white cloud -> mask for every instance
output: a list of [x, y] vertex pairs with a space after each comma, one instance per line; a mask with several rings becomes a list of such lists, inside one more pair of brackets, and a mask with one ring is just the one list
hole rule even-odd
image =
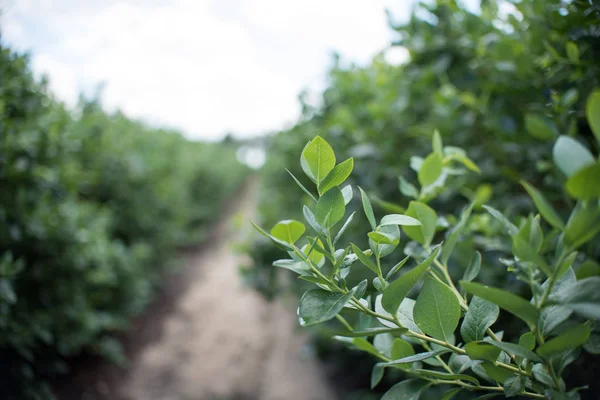
[[[103, 102], [108, 109], [120, 108], [130, 116], [181, 129], [191, 138], [218, 139], [228, 130], [244, 136], [275, 130], [295, 120], [299, 112], [297, 93], [307, 86], [322, 87], [332, 51], [337, 49], [345, 59], [364, 63], [390, 43], [391, 31], [387, 28], [384, 7], [389, 0], [313, 0], [291, 1], [265, 0], [177, 0], [167, 1], [59, 0], [13, 0], [15, 4], [9, 4], [2, 19], [3, 39], [22, 50], [32, 49], [34, 70], [49, 74], [53, 91], [68, 104], [75, 104], [79, 90], [88, 91], [104, 81]], [[396, 7], [396, 13], [406, 13], [406, 7]]]

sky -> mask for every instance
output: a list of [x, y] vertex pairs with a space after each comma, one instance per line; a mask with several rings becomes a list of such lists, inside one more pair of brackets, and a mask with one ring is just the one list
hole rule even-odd
[[[19, 51], [31, 52], [33, 68], [37, 75], [48, 74], [54, 95], [69, 105], [75, 105], [80, 92], [92, 94], [102, 85], [102, 102], [107, 110], [120, 109], [128, 115], [158, 125], [179, 129], [190, 139], [218, 140], [230, 131], [240, 138], [278, 130], [292, 124], [299, 116], [300, 108], [297, 98], [300, 91], [306, 88], [316, 93], [324, 88], [327, 72], [332, 63], [333, 50], [339, 52], [344, 61], [364, 64], [388, 46], [394, 34], [387, 26], [385, 8], [389, 9], [397, 20], [407, 20], [413, 0], [134, 0], [126, 1], [104, 0], [0, 0], [0, 30], [3, 41]], [[408, 57], [402, 48], [386, 52], [391, 62], [400, 62]]]

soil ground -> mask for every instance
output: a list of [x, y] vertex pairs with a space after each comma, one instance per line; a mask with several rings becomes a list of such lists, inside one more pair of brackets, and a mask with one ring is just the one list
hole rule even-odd
[[[202, 247], [184, 252], [185, 268], [168, 275], [160, 296], [144, 315], [134, 321], [133, 327], [122, 339], [130, 362], [128, 368], [121, 368], [101, 362], [85, 360], [67, 380], [56, 385], [59, 399], [106, 400], [314, 400], [337, 399], [320, 364], [306, 350], [307, 338], [297, 328], [295, 306], [266, 301], [260, 294], [242, 284], [238, 274], [238, 268], [249, 260], [233, 251], [232, 244], [241, 239], [255, 210], [256, 183], [250, 183], [240, 195], [240, 200], [217, 226], [211, 239]], [[244, 229], [232, 228], [243, 219]]]

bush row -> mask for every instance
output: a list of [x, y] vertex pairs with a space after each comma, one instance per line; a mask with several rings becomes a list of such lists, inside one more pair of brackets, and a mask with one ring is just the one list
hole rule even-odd
[[49, 398], [50, 394], [42, 381], [67, 370], [66, 358], [86, 352], [94, 352], [122, 362], [118, 343], [111, 335], [127, 327], [130, 318], [144, 309], [178, 245], [195, 244], [206, 235], [208, 225], [231, 193], [239, 187], [247, 172], [235, 158], [235, 144], [191, 142], [174, 131], [148, 127], [119, 113], [106, 114], [97, 101], [81, 100], [76, 109], [70, 109], [52, 97], [45, 82], [33, 78], [28, 58], [0, 44], [0, 374], [0, 392], [8, 398]]
[[[572, 203], [562, 189], [564, 178], [552, 163], [552, 147], [559, 133], [573, 137], [597, 154], [599, 149], [585, 118], [585, 101], [593, 89], [600, 86], [600, 8], [589, 1], [482, 1], [479, 12], [470, 12], [452, 0], [441, 0], [418, 6], [407, 24], [397, 24], [390, 16], [390, 24], [398, 38], [395, 44], [408, 49], [409, 60], [401, 65], [390, 65], [381, 54], [365, 67], [346, 65], [338, 59], [330, 74], [330, 86], [324, 91], [319, 106], [303, 103], [304, 115], [294, 127], [272, 137], [263, 182], [265, 195], [261, 203], [262, 226], [272, 226], [283, 216], [299, 219], [304, 218], [297, 205], [299, 195], [307, 205], [311, 200], [300, 192], [283, 168], [288, 168], [306, 186], [310, 185], [297, 162], [299, 149], [316, 135], [325, 137], [342, 160], [354, 156], [355, 168], [349, 183], [362, 186], [380, 212], [403, 213], [408, 202], [415, 197], [415, 190], [408, 182], [415, 181], [423, 159], [418, 156], [429, 152], [432, 134], [437, 128], [445, 142], [464, 149], [480, 168], [482, 173], [460, 176], [449, 184], [461, 189], [431, 194], [427, 200], [442, 214], [450, 214], [465, 205], [465, 198], [476, 203], [472, 225], [480, 234], [459, 243], [448, 264], [452, 274], [465, 268], [473, 251], [480, 250], [484, 256], [480, 280], [517, 292], [527, 291], [526, 286], [507, 278], [507, 268], [498, 259], [506, 247], [496, 239], [499, 231], [479, 206], [487, 202], [509, 216], [526, 214], [533, 210], [533, 204], [519, 181], [525, 179], [544, 192], [561, 217], [568, 218]], [[246, 272], [247, 276], [269, 295], [279, 292], [277, 272], [270, 264], [276, 259], [274, 247], [259, 239], [248, 248], [255, 261], [254, 267]], [[362, 227], [367, 223], [360, 211], [346, 233], [350, 241], [363, 248], [368, 246]], [[585, 252], [592, 261], [600, 256], [598, 241], [586, 243]], [[510, 319], [504, 323], [509, 338], [517, 332]], [[292, 286], [299, 294], [307, 288], [307, 283], [299, 281]], [[418, 253], [420, 247], [410, 241], [404, 252]], [[440, 226], [451, 225], [457, 221], [440, 219]], [[358, 273], [353, 286], [367, 277]], [[350, 203], [349, 211], [358, 210]]]

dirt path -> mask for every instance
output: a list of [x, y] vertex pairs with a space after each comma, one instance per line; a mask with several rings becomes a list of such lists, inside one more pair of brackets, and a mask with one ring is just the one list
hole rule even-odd
[[[302, 356], [302, 347], [306, 342], [306, 337], [296, 330], [296, 319], [293, 310], [277, 302], [269, 303], [250, 288], [243, 286], [238, 275], [238, 267], [247, 260], [232, 251], [231, 242], [240, 239], [240, 233], [234, 234], [232, 227], [235, 212], [218, 226], [215, 240], [202, 251], [191, 255], [186, 273], [187, 287], [175, 303], [172, 312], [161, 321], [162, 327], [145, 327], [158, 329], [162, 332], [159, 338], [145, 346], [134, 360], [121, 387], [120, 397], [135, 400], [313, 400], [337, 399], [328, 385], [320, 366], [315, 360]], [[236, 213], [241, 213], [246, 221], [253, 216], [255, 205], [255, 185], [249, 185]]]

